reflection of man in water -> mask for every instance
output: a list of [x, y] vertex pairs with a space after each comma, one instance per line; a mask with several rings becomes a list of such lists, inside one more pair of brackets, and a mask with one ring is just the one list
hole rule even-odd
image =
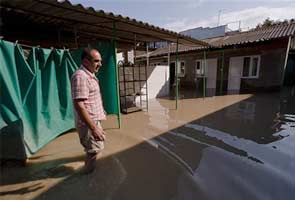
[[[280, 98], [279, 111], [280, 112], [276, 113], [276, 116], [274, 120], [275, 123], [272, 128], [277, 132], [284, 130], [287, 127], [293, 130], [294, 129], [295, 117], [295, 97], [292, 90], [293, 90], [293, 88], [287, 87], [283, 87], [280, 92]], [[283, 129], [282, 127], [283, 124], [286, 127]]]
[[87, 48], [82, 51], [82, 64], [80, 68], [72, 75], [71, 82], [72, 96], [74, 107], [75, 113], [76, 127], [79, 134], [80, 141], [84, 148], [86, 153], [85, 166], [85, 173], [89, 173], [93, 171], [95, 167], [96, 158], [98, 154], [102, 151], [104, 147], [105, 133], [101, 126], [100, 121], [106, 118], [100, 91], [99, 82], [95, 75], [99, 70], [102, 65], [102, 59], [100, 53], [95, 49]]

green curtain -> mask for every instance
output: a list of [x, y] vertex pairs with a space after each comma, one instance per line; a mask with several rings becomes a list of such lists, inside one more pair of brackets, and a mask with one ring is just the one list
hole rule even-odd
[[[96, 49], [101, 53], [102, 57], [102, 66], [98, 73], [96, 74], [99, 80], [103, 100], [105, 109], [108, 114], [119, 114], [119, 110], [117, 100], [118, 102], [117, 91], [117, 86], [116, 67], [115, 58], [116, 54], [114, 52], [114, 47], [111, 43], [101, 42], [100, 43], [92, 45], [91, 47]], [[76, 63], [81, 64], [81, 57], [82, 49], [77, 49], [76, 51], [72, 52], [73, 58], [74, 59]]]
[[[0, 40], [0, 70], [1, 80], [0, 84], [1, 90], [0, 109], [1, 113], [0, 120], [0, 144], [1, 148], [0, 159], [25, 159], [37, 151], [53, 139], [62, 133], [70, 129], [74, 128], [74, 117], [71, 96], [70, 78], [80, 64], [78, 55], [81, 49], [78, 50], [72, 54], [67, 50], [32, 48], [25, 58], [22, 47], [6, 41]], [[104, 43], [100, 49], [103, 54], [104, 62], [104, 67], [99, 75], [105, 108], [109, 114], [118, 114], [119, 110], [117, 105], [116, 84], [114, 57], [111, 44]], [[109, 81], [108, 77], [113, 77]]]

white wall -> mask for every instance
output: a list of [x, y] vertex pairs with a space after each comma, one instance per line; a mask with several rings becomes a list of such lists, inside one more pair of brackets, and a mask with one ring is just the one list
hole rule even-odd
[[[132, 63], [134, 63], [134, 51], [132, 50], [133, 51], [128, 51], [128, 61]], [[122, 51], [121, 53], [117, 53], [117, 62], [120, 61], [124, 61], [124, 57]]]
[[124, 53], [117, 53], [117, 62], [122, 61], [124, 61], [123, 54]]
[[[151, 66], [147, 67], [148, 81], [147, 80], [148, 88], [148, 98], [151, 99], [155, 99], [153, 98], [168, 96], [169, 94], [169, 66], [165, 65], [160, 65], [156, 66]], [[142, 89], [142, 93], [145, 93], [145, 89]], [[137, 100], [139, 99], [138, 97]]]
[[128, 51], [128, 61], [132, 63], [134, 63], [134, 50], [130, 50], [132, 51]]

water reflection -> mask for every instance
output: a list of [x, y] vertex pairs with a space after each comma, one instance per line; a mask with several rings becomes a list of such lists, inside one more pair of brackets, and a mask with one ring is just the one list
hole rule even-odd
[[[99, 168], [90, 176], [73, 175], [69, 178], [61, 179], [56, 185], [48, 184], [56, 176], [49, 176], [41, 177], [37, 174], [28, 174], [34, 178], [23, 177], [21, 181], [12, 181], [10, 176], [5, 175], [10, 181], [0, 188], [6, 195], [3, 199], [86, 199], [151, 200], [179, 200], [212, 199], [216, 200], [263, 199], [277, 199], [292, 200], [295, 195], [295, 122], [294, 97], [280, 94], [262, 94], [258, 95], [240, 95], [206, 98], [205, 100], [187, 99], [179, 101], [179, 110], [175, 110], [175, 102], [167, 100], [151, 101], [149, 112], [138, 112], [123, 116], [123, 127], [119, 130], [108, 130], [108, 138], [104, 157], [98, 161]], [[60, 143], [59, 147], [55, 144], [43, 152], [45, 165], [54, 166], [58, 164], [66, 165], [65, 158], [74, 156], [77, 147], [76, 154], [82, 155], [82, 150], [75, 137], [68, 137], [64, 135], [57, 139]], [[24, 191], [18, 189], [37, 183], [44, 183], [44, 190], [39, 193], [9, 196], [7, 191]], [[72, 166], [83, 158], [78, 157], [68, 160]], [[58, 168], [51, 173], [59, 172], [65, 168]], [[65, 153], [63, 157], [59, 157], [61, 149]], [[38, 164], [37, 168], [43, 173], [44, 171]], [[16, 172], [18, 170], [11, 170], [11, 174]], [[28, 176], [24, 169], [24, 175]], [[69, 148], [72, 144], [73, 149]], [[73, 141], [77, 142], [76, 146]]]
[[173, 130], [153, 139], [153, 142], [157, 144], [157, 148], [164, 149], [166, 154], [174, 158], [193, 178], [188, 178], [188, 174], [184, 173], [179, 177], [178, 182], [177, 193], [173, 199], [288, 199], [292, 199], [295, 195], [295, 156], [294, 152], [295, 148], [295, 116], [294, 107], [295, 101], [293, 96], [285, 96], [282, 98], [281, 94], [262, 94], [253, 97], [228, 107], [210, 115], [192, 122]]

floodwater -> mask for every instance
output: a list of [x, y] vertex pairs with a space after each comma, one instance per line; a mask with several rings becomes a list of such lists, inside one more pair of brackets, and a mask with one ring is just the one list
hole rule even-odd
[[30, 159], [27, 167], [21, 167], [13, 166], [2, 168], [0, 192], [1, 199], [76, 199], [155, 200], [193, 200], [197, 199], [236, 200], [274, 199], [293, 200], [295, 196], [295, 99], [287, 90], [280, 93], [250, 95], [252, 94], [223, 96], [204, 98], [179, 100], [179, 109], [175, 111], [175, 101], [164, 99], [158, 99], [149, 102], [149, 112], [139, 112], [122, 116], [122, 129], [115, 129], [116, 123], [115, 118], [111, 117], [103, 124], [108, 133], [105, 150], [97, 162], [98, 168], [90, 175], [83, 175], [79, 174], [83, 161], [83, 152], [75, 132], [64, 134], [49, 144]]

